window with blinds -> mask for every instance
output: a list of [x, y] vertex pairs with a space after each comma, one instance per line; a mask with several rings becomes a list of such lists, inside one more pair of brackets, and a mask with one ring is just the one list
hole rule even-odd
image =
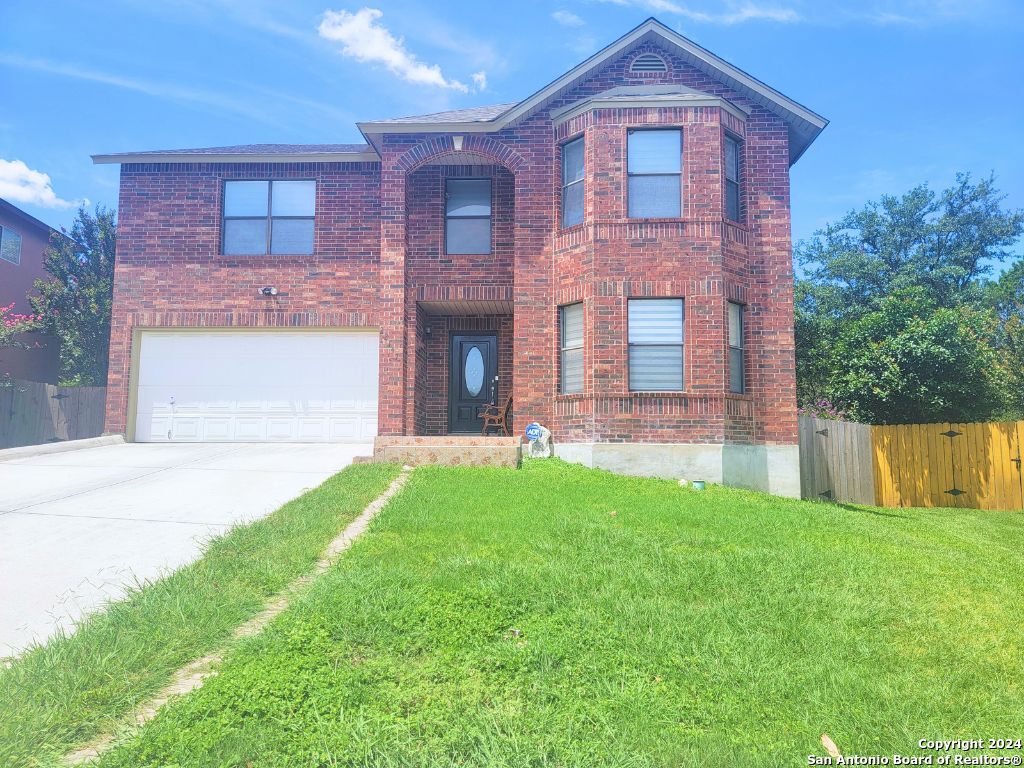
[[745, 392], [745, 379], [744, 310], [743, 305], [733, 302], [728, 302], [728, 333], [729, 355], [729, 382], [730, 392], [741, 394]]
[[678, 218], [681, 214], [681, 131], [677, 129], [667, 130], [643, 130], [629, 130], [627, 135], [628, 217], [633, 218]]
[[629, 299], [628, 304], [628, 345], [629, 387], [631, 391], [682, 391], [684, 386], [683, 353], [684, 329], [684, 311], [682, 299]]
[[21, 259], [22, 238], [20, 234], [7, 227], [0, 227], [0, 258], [14, 265], [20, 265]]
[[562, 227], [569, 227], [582, 222], [584, 217], [584, 146], [582, 136], [562, 146]]
[[560, 331], [561, 393], [566, 394], [579, 393], [583, 391], [583, 352], [584, 320], [583, 303], [578, 303], [560, 307]]
[[725, 166], [726, 218], [735, 222], [740, 222], [742, 213], [740, 180], [741, 168], [741, 143], [731, 136], [726, 135], [724, 143], [725, 159]]

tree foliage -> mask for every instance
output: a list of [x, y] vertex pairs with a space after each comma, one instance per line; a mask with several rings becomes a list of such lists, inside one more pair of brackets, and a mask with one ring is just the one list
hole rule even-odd
[[952, 187], [938, 194], [923, 184], [900, 196], [886, 196], [826, 227], [797, 248], [796, 259], [803, 273], [796, 287], [796, 330], [799, 397], [802, 405], [824, 401], [860, 420], [887, 423], [982, 419], [1010, 412], [1024, 404], [1013, 392], [1013, 381], [1023, 381], [1019, 367], [1014, 371], [1013, 356], [1020, 362], [1024, 271], [1016, 264], [997, 282], [987, 279], [996, 264], [1015, 257], [1011, 249], [1024, 232], [1024, 212], [1006, 210], [992, 177], [975, 182], [963, 173]]
[[44, 268], [52, 279], [36, 281], [37, 296], [32, 298], [33, 307], [46, 330], [58, 339], [62, 384], [81, 386], [102, 386], [106, 384], [116, 237], [116, 213], [98, 205], [93, 214], [80, 207], [67, 238], [54, 238], [44, 259]]
[[1002, 409], [1005, 391], [1005, 370], [997, 350], [990, 345], [995, 325], [992, 313], [967, 307], [952, 308], [936, 306], [923, 289], [905, 289], [878, 301], [876, 310], [851, 321], [832, 346], [828, 360], [829, 376], [825, 383], [825, 397], [829, 402], [841, 402], [852, 420], [870, 423], [922, 423], [940, 421], [981, 421]]

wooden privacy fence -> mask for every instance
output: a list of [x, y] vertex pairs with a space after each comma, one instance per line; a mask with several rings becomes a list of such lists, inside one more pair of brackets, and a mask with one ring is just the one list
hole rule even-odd
[[870, 505], [875, 504], [875, 477], [872, 468], [872, 438], [870, 425], [808, 417], [799, 417], [799, 437], [802, 498], [809, 499], [835, 500]]
[[106, 387], [60, 387], [38, 382], [12, 380], [9, 386], [0, 386], [0, 449], [99, 436], [103, 430]]
[[1024, 509], [1024, 475], [1021, 464], [1024, 441], [1024, 422], [980, 423], [951, 423], [877, 426], [800, 417], [800, 452], [802, 497], [886, 506], [951, 507], [999, 510]]

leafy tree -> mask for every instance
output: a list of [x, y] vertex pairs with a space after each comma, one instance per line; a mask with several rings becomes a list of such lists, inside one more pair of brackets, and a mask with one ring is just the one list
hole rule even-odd
[[1015, 264], [1001, 276], [999, 280], [988, 284], [988, 299], [999, 320], [999, 330], [994, 343], [1004, 354], [1007, 360], [1010, 385], [1006, 417], [1015, 419], [1024, 418], [1024, 259]]
[[831, 347], [824, 393], [827, 399], [837, 404], [855, 420], [872, 423], [916, 423], [984, 420], [1002, 407], [1005, 398], [1006, 372], [1001, 355], [990, 343], [997, 322], [992, 312], [966, 307], [953, 308], [937, 306], [924, 288], [906, 289], [879, 301], [876, 310], [850, 322]]
[[[1011, 334], [1012, 284], [1000, 280], [998, 292], [987, 278], [996, 264], [1012, 257], [1011, 248], [1024, 233], [1024, 211], [1005, 210], [992, 176], [974, 183], [969, 174], [960, 174], [952, 187], [938, 194], [922, 184], [901, 196], [887, 196], [843, 217], [798, 246], [795, 256], [803, 274], [796, 286], [796, 328], [798, 397], [805, 407], [825, 399], [857, 419], [887, 422], [925, 420], [984, 418], [1012, 407], [1014, 395], [998, 383], [1014, 376], [1007, 356], [1023, 342], [1017, 313], [1018, 330]], [[956, 394], [967, 372], [948, 344], [970, 342], [1000, 374], [981, 381], [982, 395], [965, 412], [953, 412], [961, 400]], [[897, 294], [907, 299], [909, 316], [899, 315], [890, 298]], [[868, 344], [878, 360], [865, 359], [856, 344]], [[906, 373], [908, 381], [899, 387], [892, 377]], [[927, 365], [927, 354], [936, 355], [935, 365]], [[983, 349], [974, 341], [984, 339]]]
[[54, 238], [44, 259], [44, 267], [53, 279], [36, 281], [37, 297], [32, 297], [32, 304], [46, 331], [56, 337], [60, 345], [60, 359], [62, 383], [74, 386], [103, 386], [106, 382], [109, 344], [116, 233], [116, 213], [98, 205], [93, 214], [80, 207], [68, 238]]
[[973, 184], [969, 174], [958, 174], [955, 185], [939, 194], [922, 184], [900, 197], [886, 195], [821, 230], [797, 248], [796, 258], [805, 273], [805, 293], [818, 311], [843, 318], [873, 309], [873, 302], [906, 288], [921, 288], [936, 305], [950, 307], [981, 299], [981, 279], [992, 272], [993, 264], [1011, 257], [1010, 247], [1024, 234], [1024, 211], [1003, 211], [1004, 196], [995, 189], [993, 176]]

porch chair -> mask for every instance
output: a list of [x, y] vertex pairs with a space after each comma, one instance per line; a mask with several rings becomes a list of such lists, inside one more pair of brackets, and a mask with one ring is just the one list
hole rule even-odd
[[510, 393], [501, 407], [495, 404], [485, 404], [480, 410], [479, 415], [483, 420], [483, 426], [481, 432], [481, 436], [486, 436], [489, 429], [493, 428], [502, 430], [505, 436], [510, 436], [509, 425], [512, 403], [512, 396]]

